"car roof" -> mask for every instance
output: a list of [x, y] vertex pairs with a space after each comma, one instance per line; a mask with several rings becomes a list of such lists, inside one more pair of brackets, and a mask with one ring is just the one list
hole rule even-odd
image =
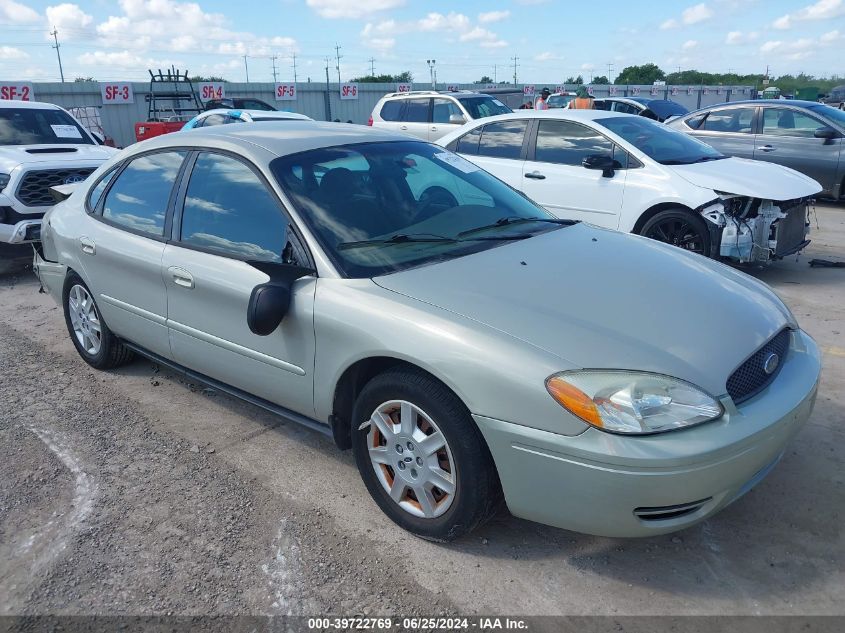
[[0, 100], [0, 108], [18, 108], [41, 109], [54, 109], [58, 110], [62, 109], [61, 107], [51, 103], [34, 101]]
[[496, 96], [486, 93], [471, 91], [445, 91], [424, 90], [420, 91], [413, 91], [402, 93], [391, 93], [387, 94], [382, 98], [389, 99], [424, 98], [428, 97], [446, 97], [450, 96], [458, 99], [472, 97], [487, 97]]
[[299, 113], [284, 111], [274, 111], [250, 109], [224, 108], [216, 108], [218, 109], [207, 110], [196, 116], [203, 118], [213, 114], [220, 114], [230, 116], [234, 113], [245, 113], [253, 117], [277, 118], [282, 119], [312, 120], [311, 118]]
[[352, 124], [296, 120], [283, 122], [267, 122], [260, 125], [225, 125], [195, 128], [188, 134], [167, 134], [133, 145], [138, 151], [190, 145], [213, 148], [220, 144], [260, 147], [278, 156], [283, 156], [321, 148], [361, 143], [403, 141], [424, 141], [404, 134], [383, 129]]
[[520, 119], [549, 119], [584, 120], [589, 121], [615, 117], [626, 117], [640, 118], [635, 115], [624, 113], [611, 112], [603, 110], [573, 110], [561, 108], [554, 108], [547, 110], [519, 110], [511, 113], [487, 117], [480, 119], [476, 119], [471, 123], [486, 124], [492, 122], [503, 120]]
[[758, 99], [754, 100], [745, 100], [726, 102], [701, 108], [699, 110], [708, 110], [718, 107], [740, 105], [775, 105], [799, 107], [807, 108], [805, 107], [824, 105], [814, 101], [786, 99]]

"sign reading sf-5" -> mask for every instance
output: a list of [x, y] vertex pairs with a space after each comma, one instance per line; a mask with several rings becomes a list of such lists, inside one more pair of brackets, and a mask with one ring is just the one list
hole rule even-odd
[[353, 449], [361, 477], [375, 502], [395, 523], [424, 538], [448, 541], [487, 521], [503, 499], [514, 515], [569, 529], [608, 536], [645, 536], [681, 529], [716, 513], [754, 486], [773, 468], [812, 410], [820, 371], [819, 350], [768, 286], [699, 255], [658, 242], [555, 217], [493, 176], [444, 148], [382, 129], [294, 120], [251, 125], [223, 125], [160, 137], [128, 149], [102, 167], [48, 214], [35, 267], [41, 282], [64, 309], [69, 336], [84, 361], [99, 369], [114, 368], [141, 354], [189, 372], [196, 378], [333, 437], [339, 447]]

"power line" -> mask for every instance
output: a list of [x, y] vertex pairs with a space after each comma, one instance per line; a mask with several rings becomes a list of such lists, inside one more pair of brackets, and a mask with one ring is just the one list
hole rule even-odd
[[57, 30], [55, 26], [50, 34], [54, 37], [55, 46], [51, 46], [56, 50], [61, 79], [61, 82], [64, 83], [64, 79], [62, 63], [59, 49], [60, 45], [57, 38]]

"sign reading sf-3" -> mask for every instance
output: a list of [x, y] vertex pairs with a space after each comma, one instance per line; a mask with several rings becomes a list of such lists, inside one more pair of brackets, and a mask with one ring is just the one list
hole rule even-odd
[[677, 530], [709, 517], [745, 493], [771, 470], [812, 410], [820, 371], [819, 350], [775, 293], [752, 278], [687, 251], [649, 240], [555, 217], [499, 180], [449, 150], [401, 134], [368, 127], [292, 120], [204, 128], [138, 143], [110, 161], [48, 214], [35, 267], [40, 280], [63, 308], [70, 338], [84, 361], [99, 369], [117, 367], [138, 353], [189, 371], [211, 384], [333, 437], [340, 447], [353, 449], [361, 477], [375, 502], [393, 521], [421, 537], [442, 541], [459, 537], [489, 519], [503, 498], [514, 515], [564, 528], [609, 536], [645, 536]]

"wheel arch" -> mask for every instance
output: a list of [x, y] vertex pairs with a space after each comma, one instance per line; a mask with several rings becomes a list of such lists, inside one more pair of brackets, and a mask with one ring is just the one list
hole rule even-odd
[[631, 232], [639, 235], [646, 222], [659, 212], [671, 209], [682, 209], [694, 213], [694, 210], [687, 205], [677, 202], [663, 202], [652, 206], [642, 213], [636, 221], [631, 231]]

